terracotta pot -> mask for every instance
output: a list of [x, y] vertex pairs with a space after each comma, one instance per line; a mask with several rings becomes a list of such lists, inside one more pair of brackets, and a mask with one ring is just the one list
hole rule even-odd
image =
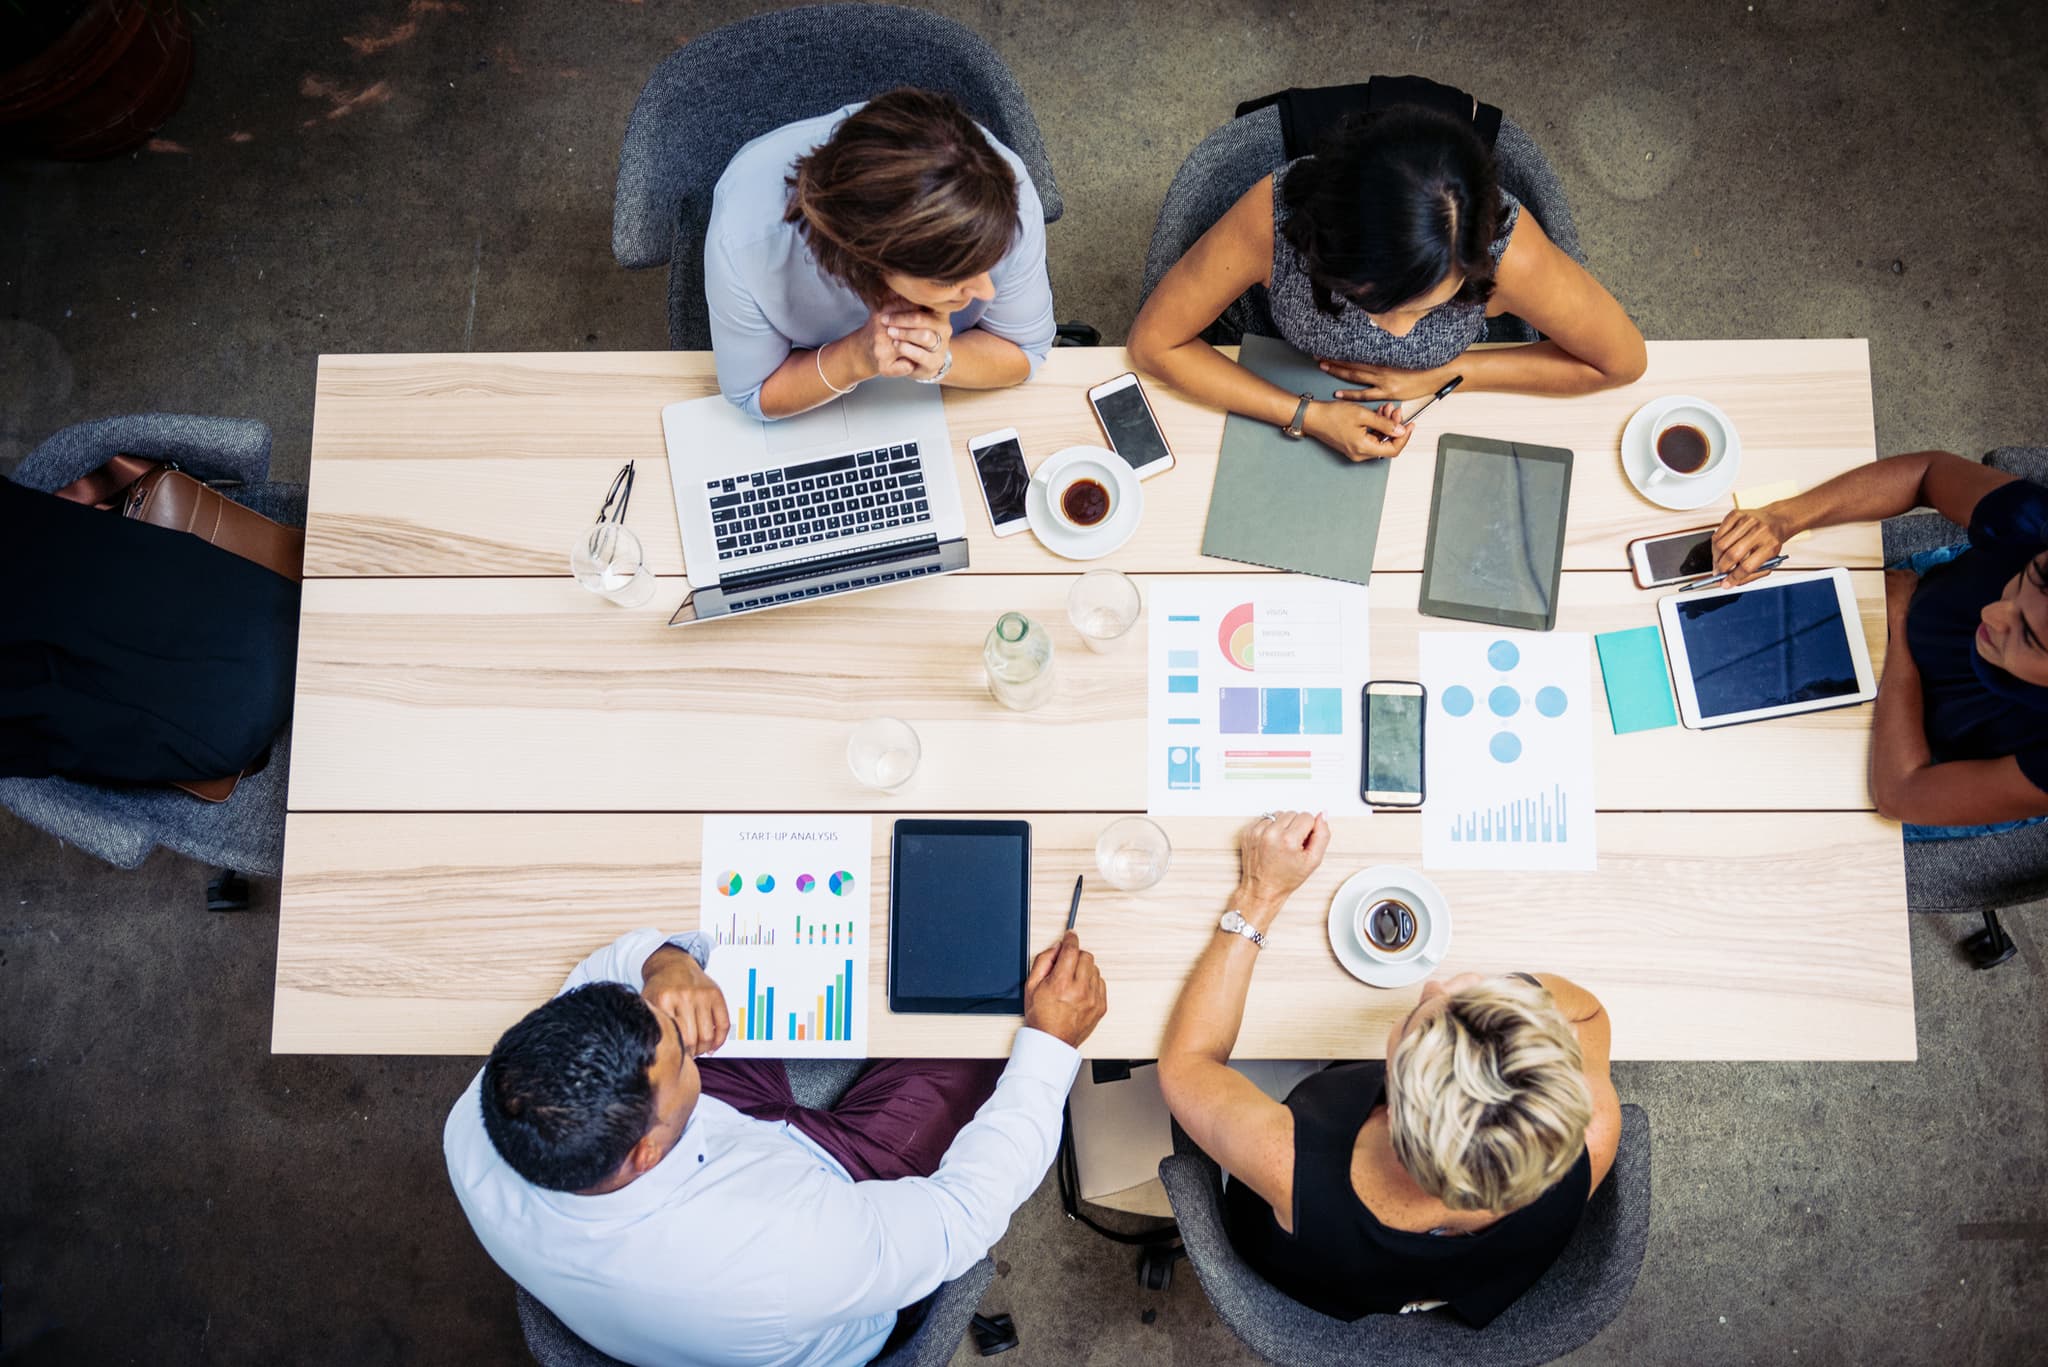
[[194, 57], [191, 33], [182, 0], [86, 0], [72, 24], [34, 55], [0, 73], [0, 150], [9, 155], [79, 160], [109, 156], [138, 146], [176, 111], [190, 82]]

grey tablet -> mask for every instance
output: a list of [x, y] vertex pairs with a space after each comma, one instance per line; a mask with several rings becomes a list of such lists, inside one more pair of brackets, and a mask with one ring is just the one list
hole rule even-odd
[[1418, 611], [1428, 615], [1534, 630], [1552, 630], [1556, 621], [1573, 453], [1569, 450], [1446, 433], [1440, 438]]

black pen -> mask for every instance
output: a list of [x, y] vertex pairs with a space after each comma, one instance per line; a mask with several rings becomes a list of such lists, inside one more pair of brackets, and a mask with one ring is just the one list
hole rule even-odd
[[1075, 927], [1082, 890], [1084, 875], [1077, 875], [1066, 930], [1071, 933]]
[[[1726, 581], [1732, 572], [1720, 572], [1684, 584], [1679, 587], [1679, 592], [1688, 592], [1711, 587]], [[1781, 554], [1758, 565], [1753, 573], [1760, 574], [1780, 566], [1789, 560], [1789, 555]]]
[[1462, 385], [1464, 376], [1457, 375], [1424, 400], [1414, 412], [1399, 416], [1396, 420], [1405, 425], [1412, 423], [1417, 417], [1434, 403], [1448, 396]]

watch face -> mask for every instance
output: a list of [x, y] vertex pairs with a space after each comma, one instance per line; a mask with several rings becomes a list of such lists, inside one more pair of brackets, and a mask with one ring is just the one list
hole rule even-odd
[[1235, 932], [1241, 929], [1246, 923], [1239, 912], [1233, 910], [1225, 913], [1221, 920], [1221, 928], [1228, 931]]

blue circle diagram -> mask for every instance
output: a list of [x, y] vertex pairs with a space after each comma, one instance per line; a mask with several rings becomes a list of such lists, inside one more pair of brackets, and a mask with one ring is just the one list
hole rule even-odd
[[1473, 692], [1461, 685], [1453, 685], [1445, 690], [1441, 699], [1441, 705], [1448, 714], [1455, 717], [1463, 717], [1471, 711], [1474, 704]]
[[1504, 672], [1514, 669], [1519, 661], [1519, 650], [1512, 642], [1505, 640], [1496, 640], [1487, 648], [1487, 660], [1494, 669]]
[[1546, 686], [1538, 691], [1535, 698], [1535, 705], [1539, 713], [1546, 717], [1553, 718], [1563, 715], [1567, 706], [1567, 695], [1563, 690], [1554, 686]]
[[1503, 685], [1493, 689], [1488, 698], [1489, 709], [1497, 716], [1504, 718], [1511, 717], [1519, 711], [1521, 704], [1521, 697], [1514, 688]]
[[1490, 753], [1495, 760], [1504, 764], [1511, 763], [1518, 759], [1522, 752], [1522, 743], [1514, 733], [1505, 731], [1494, 735], [1489, 743]]

